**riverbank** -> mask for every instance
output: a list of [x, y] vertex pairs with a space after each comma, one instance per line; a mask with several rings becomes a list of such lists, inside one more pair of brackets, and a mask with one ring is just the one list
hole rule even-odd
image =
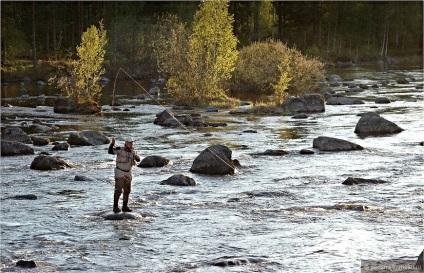
[[[32, 61], [28, 60], [15, 60], [17, 61], [2, 63], [1, 71], [1, 82], [4, 83], [10, 82], [41, 81], [47, 82], [52, 77], [58, 74], [60, 69], [62, 69], [68, 65], [66, 61], [63, 60], [59, 61], [48, 61], [40, 60], [38, 63], [38, 67], [37, 71], [34, 70]], [[386, 61], [382, 61], [378, 56], [357, 58], [362, 61], [354, 60], [353, 58], [339, 57], [334, 57], [329, 60], [325, 61], [326, 67], [333, 67], [338, 65], [343, 66], [358, 66], [366, 64], [384, 64], [391, 65], [412, 66], [423, 67], [423, 56], [418, 54], [414, 55], [398, 56], [389, 56]], [[113, 75], [110, 71], [106, 71], [105, 77], [113, 78], [117, 75]], [[151, 77], [151, 74], [147, 75], [137, 75], [137, 78], [144, 79]], [[327, 58], [323, 57], [324, 61]]]

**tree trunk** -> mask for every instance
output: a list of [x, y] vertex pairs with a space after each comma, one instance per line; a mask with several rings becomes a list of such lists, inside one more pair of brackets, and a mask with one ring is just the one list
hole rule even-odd
[[260, 2], [256, 1], [252, 3], [254, 3], [254, 41], [258, 41], [259, 39], [259, 8]]
[[275, 7], [277, 19], [277, 38], [281, 40], [283, 39], [283, 3], [285, 2], [278, 1], [277, 2], [273, 2], [275, 3]]
[[52, 43], [54, 55], [54, 59], [57, 60], [57, 52], [56, 35], [56, 5], [54, 1], [53, 6], [53, 12], [52, 16], [53, 22], [52, 26], [53, 32], [52, 31], [53, 39]]
[[36, 38], [35, 33], [36, 35], [35, 22], [35, 3], [33, 0], [32, 13], [32, 46], [33, 64], [33, 68], [36, 72], [38, 68], [37, 65], [37, 61], [36, 44]]
[[384, 58], [386, 61], [387, 57], [388, 48], [389, 38], [388, 40], [389, 34], [389, 20], [387, 20], [387, 28], [386, 33], [387, 31], [386, 38], [385, 47]]

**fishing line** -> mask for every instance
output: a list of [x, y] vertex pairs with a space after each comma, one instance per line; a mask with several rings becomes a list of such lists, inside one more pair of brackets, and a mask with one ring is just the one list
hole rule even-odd
[[[192, 134], [192, 132], [174, 116], [169, 110], [156, 99], [140, 84], [132, 77], [122, 68], [119, 68], [119, 69], [115, 77], [113, 88], [112, 99], [112, 118], [113, 116], [114, 107], [115, 101], [115, 93], [116, 83], [118, 76], [121, 71], [127, 75], [130, 79], [136, 83], [136, 85], [140, 87], [143, 91], [149, 95], [151, 99], [155, 101], [158, 105], [162, 106], [169, 115], [180, 124], [180, 126], [186, 130], [190, 134]], [[208, 150], [216, 157], [236, 172], [237, 168], [233, 166], [226, 161], [214, 152], [208, 147], [207, 146], [207, 150]], [[194, 136], [195, 139], [200, 141], [200, 139]], [[192, 121], [191, 117], [188, 118]]]

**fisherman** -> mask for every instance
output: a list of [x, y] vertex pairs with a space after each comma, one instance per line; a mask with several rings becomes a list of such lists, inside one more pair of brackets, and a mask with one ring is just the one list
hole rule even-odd
[[114, 171], [115, 179], [114, 201], [113, 206], [113, 212], [118, 213], [121, 211], [118, 205], [118, 202], [121, 194], [123, 191], [123, 201], [122, 212], [131, 212], [132, 210], [128, 207], [128, 203], [129, 197], [131, 190], [132, 174], [132, 169], [135, 164], [136, 166], [136, 161], [139, 162], [140, 158], [137, 154], [133, 146], [133, 137], [126, 137], [124, 147], [115, 147], [115, 138], [113, 138], [108, 150], [108, 154], [116, 154], [116, 166]]

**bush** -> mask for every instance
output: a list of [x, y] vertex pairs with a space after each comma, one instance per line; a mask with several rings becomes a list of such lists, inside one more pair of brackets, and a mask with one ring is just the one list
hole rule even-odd
[[239, 55], [233, 75], [233, 81], [230, 85], [231, 91], [244, 92], [253, 92], [266, 95], [274, 94], [281, 99], [290, 95], [298, 95], [306, 92], [315, 91], [318, 87], [318, 80], [324, 77], [324, 73], [323, 68], [325, 64], [314, 58], [309, 58], [301, 54], [298, 50], [287, 47], [284, 43], [270, 39], [264, 42], [257, 42], [240, 50]]

